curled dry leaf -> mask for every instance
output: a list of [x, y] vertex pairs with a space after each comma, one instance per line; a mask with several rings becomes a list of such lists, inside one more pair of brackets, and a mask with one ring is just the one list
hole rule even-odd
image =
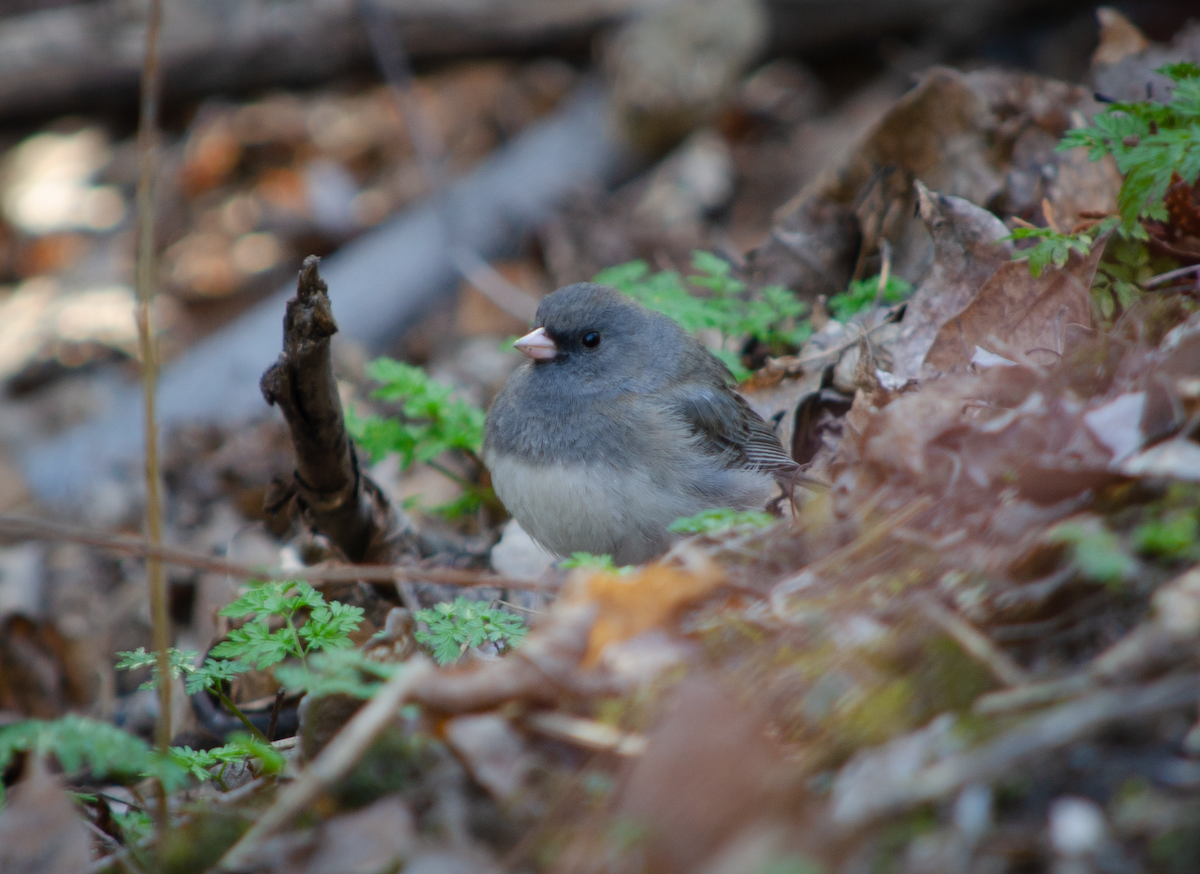
[[1081, 210], [1107, 209], [1114, 203], [1120, 180], [1111, 166], [1093, 167], [1080, 155], [1054, 152], [1054, 146], [1067, 129], [1093, 115], [1099, 105], [1085, 88], [1026, 74], [988, 69], [968, 74], [936, 67], [898, 101], [840, 162], [827, 169], [779, 211], [770, 239], [747, 257], [751, 278], [759, 284], [782, 283], [809, 299], [842, 291], [851, 274], [862, 277], [880, 269], [879, 244], [888, 239], [895, 253], [894, 273], [919, 284], [935, 264], [934, 243], [922, 222], [913, 221], [916, 180], [934, 190], [978, 204], [994, 205], [1031, 220], [1045, 199], [1064, 222], [1074, 221]]
[[457, 716], [446, 723], [445, 736], [450, 747], [462, 760], [476, 782], [484, 788], [497, 800], [502, 802], [512, 799], [522, 788], [530, 763], [522, 737], [503, 716], [495, 714]]
[[282, 836], [265, 842], [258, 851], [245, 860], [246, 869], [285, 874], [377, 874], [392, 870], [413, 853], [416, 829], [411, 812], [402, 800], [389, 795], [362, 809], [330, 819], [306, 834]]
[[900, 378], [918, 377], [923, 362], [939, 330], [953, 317], [965, 309], [985, 283], [1011, 256], [1011, 243], [997, 242], [1008, 234], [1008, 229], [990, 212], [966, 200], [932, 191], [918, 180], [916, 184], [919, 214], [933, 239], [934, 259], [930, 272], [908, 302], [901, 324], [901, 335], [892, 348], [894, 364], [892, 372]]
[[88, 869], [90, 858], [90, 840], [87, 830], [76, 814], [74, 806], [67, 794], [47, 771], [40, 759], [31, 757], [26, 768], [26, 776], [10, 793], [0, 814], [0, 870], [8, 874], [82, 874]]
[[598, 612], [589, 637], [584, 665], [595, 665], [608, 645], [625, 641], [662, 626], [682, 608], [706, 595], [722, 582], [722, 574], [717, 567], [706, 564], [684, 570], [664, 564], [651, 564], [629, 574], [595, 573], [574, 577], [564, 595], [564, 601], [569, 604], [594, 604]]
[[1073, 326], [1092, 327], [1090, 287], [1106, 242], [1096, 241], [1087, 257], [1073, 254], [1062, 268], [1048, 266], [1037, 278], [1031, 275], [1028, 264], [1020, 261], [1004, 264], [996, 271], [962, 312], [947, 322], [937, 334], [924, 362], [927, 373], [954, 373], [969, 370], [977, 347], [1013, 361], [1036, 366], [1052, 365], [1063, 355], [1068, 329]]
[[[635, 824], [644, 839], [637, 842], [639, 851], [645, 854], [646, 869], [672, 874], [700, 870], [704, 862], [742, 828], [783, 803], [789, 790], [781, 753], [767, 738], [765, 720], [710, 677], [690, 677], [680, 685], [665, 717], [649, 736], [645, 753], [629, 763], [615, 802], [614, 821]], [[585, 829], [566, 850], [562, 870], [577, 874], [605, 870], [604, 836]]]
[[1091, 63], [1091, 78], [1095, 91], [1108, 99], [1119, 101], [1167, 100], [1171, 81], [1154, 71], [1166, 64], [1190, 60], [1200, 62], [1200, 24], [1191, 23], [1180, 29], [1169, 44], [1151, 42], [1132, 24], [1113, 9], [1103, 9], [1096, 12], [1101, 25], [1101, 42], [1093, 55]]

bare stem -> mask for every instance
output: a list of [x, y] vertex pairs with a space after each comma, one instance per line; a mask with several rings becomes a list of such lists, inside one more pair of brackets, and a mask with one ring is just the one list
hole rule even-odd
[[227, 694], [218, 687], [214, 687], [212, 691], [229, 711], [238, 718], [253, 736], [264, 742], [269, 742], [267, 736], [260, 730], [255, 725]]
[[23, 516], [0, 514], [0, 533], [12, 537], [84, 544], [120, 554], [146, 558], [153, 557], [166, 564], [197, 569], [241, 579], [284, 580], [302, 580], [313, 583], [343, 582], [360, 580], [382, 582], [403, 581], [467, 587], [488, 587], [525, 590], [541, 590], [554, 587], [554, 583], [507, 578], [479, 570], [405, 565], [351, 565], [290, 568], [244, 564], [171, 547], [151, 546], [146, 539]]
[[[150, 546], [160, 547], [162, 540], [160, 477], [155, 402], [157, 367], [151, 308], [155, 293], [154, 213], [157, 125], [160, 84], [158, 45], [162, 14], [161, 0], [149, 0], [138, 129], [139, 175], [137, 198], [136, 320], [142, 369], [144, 463], [146, 490], [146, 534]], [[171, 690], [169, 656], [170, 634], [163, 561], [153, 554], [146, 559], [154, 642], [161, 681], [158, 686], [159, 713], [156, 725], [156, 743], [164, 753], [169, 746], [171, 737]], [[159, 787], [159, 819], [160, 832], [167, 824], [165, 793]]]

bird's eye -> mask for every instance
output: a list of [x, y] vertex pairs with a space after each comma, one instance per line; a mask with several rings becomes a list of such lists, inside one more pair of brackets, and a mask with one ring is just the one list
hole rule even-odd
[[584, 334], [581, 341], [584, 346], [590, 349], [598, 346], [601, 339], [599, 332], [592, 331]]

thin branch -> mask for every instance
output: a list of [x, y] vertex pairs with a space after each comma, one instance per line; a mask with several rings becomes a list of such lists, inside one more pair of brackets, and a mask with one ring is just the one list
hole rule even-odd
[[842, 770], [832, 791], [834, 821], [844, 827], [859, 827], [871, 821], [895, 814], [917, 805], [945, 798], [971, 782], [987, 782], [1011, 773], [1017, 765], [1070, 744], [1113, 723], [1128, 719], [1147, 720], [1163, 712], [1193, 706], [1200, 689], [1200, 675], [1173, 675], [1146, 686], [1100, 690], [1030, 718], [1005, 733], [973, 749], [953, 754], [909, 775], [890, 777], [882, 759], [887, 751], [870, 754]]
[[916, 600], [922, 613], [953, 638], [964, 650], [984, 663], [998, 680], [1007, 686], [1018, 687], [1027, 685], [1031, 679], [1027, 671], [996, 646], [993, 641], [965, 620], [928, 595], [922, 595]]
[[1143, 283], [1143, 287], [1147, 289], [1153, 288], [1172, 280], [1196, 273], [1200, 273], [1200, 264], [1196, 264], [1183, 267], [1160, 274], [1150, 278]]
[[354, 717], [349, 721], [293, 783], [282, 789], [273, 805], [258, 818], [254, 825], [219, 861], [217, 870], [241, 870], [262, 841], [294, 819], [305, 807], [350, 770], [373, 741], [391, 720], [416, 683], [433, 670], [428, 661], [411, 661], [398, 671]]
[[643, 735], [623, 731], [608, 724], [558, 711], [534, 711], [525, 716], [522, 722], [528, 728], [547, 737], [575, 744], [586, 749], [629, 757], [640, 756], [646, 750], [647, 740]]
[[17, 538], [80, 543], [120, 554], [143, 558], [154, 558], [166, 564], [187, 567], [241, 579], [303, 580], [309, 582], [351, 582], [359, 580], [381, 582], [416, 582], [465, 587], [487, 587], [528, 590], [544, 590], [551, 587], [536, 581], [518, 580], [479, 571], [449, 568], [430, 568], [407, 565], [347, 565], [308, 567], [254, 566], [171, 547], [154, 547], [143, 538], [114, 534], [101, 530], [18, 516], [0, 514], [0, 533]]
[[[149, 0], [138, 126], [139, 178], [137, 191], [136, 320], [142, 369], [143, 423], [146, 533], [150, 546], [160, 546], [162, 539], [162, 503], [156, 415], [157, 355], [151, 309], [155, 295], [155, 191], [157, 120], [160, 87], [159, 43], [162, 15], [162, 0]], [[169, 659], [170, 633], [164, 570], [161, 560], [153, 556], [146, 562], [154, 641], [160, 678], [170, 678]], [[156, 744], [164, 754], [169, 748], [172, 734], [171, 719], [171, 682], [163, 681], [158, 684], [159, 711], [156, 722]], [[159, 785], [158, 824], [161, 837], [168, 825], [165, 790]]]

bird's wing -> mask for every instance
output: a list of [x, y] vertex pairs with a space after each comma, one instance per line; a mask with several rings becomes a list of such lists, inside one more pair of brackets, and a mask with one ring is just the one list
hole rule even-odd
[[743, 398], [728, 387], [689, 386], [689, 390], [677, 399], [677, 410], [691, 428], [703, 438], [705, 446], [721, 457], [727, 467], [769, 472], [779, 477], [789, 478], [799, 472], [798, 466], [785, 450], [771, 427], [754, 412]]

